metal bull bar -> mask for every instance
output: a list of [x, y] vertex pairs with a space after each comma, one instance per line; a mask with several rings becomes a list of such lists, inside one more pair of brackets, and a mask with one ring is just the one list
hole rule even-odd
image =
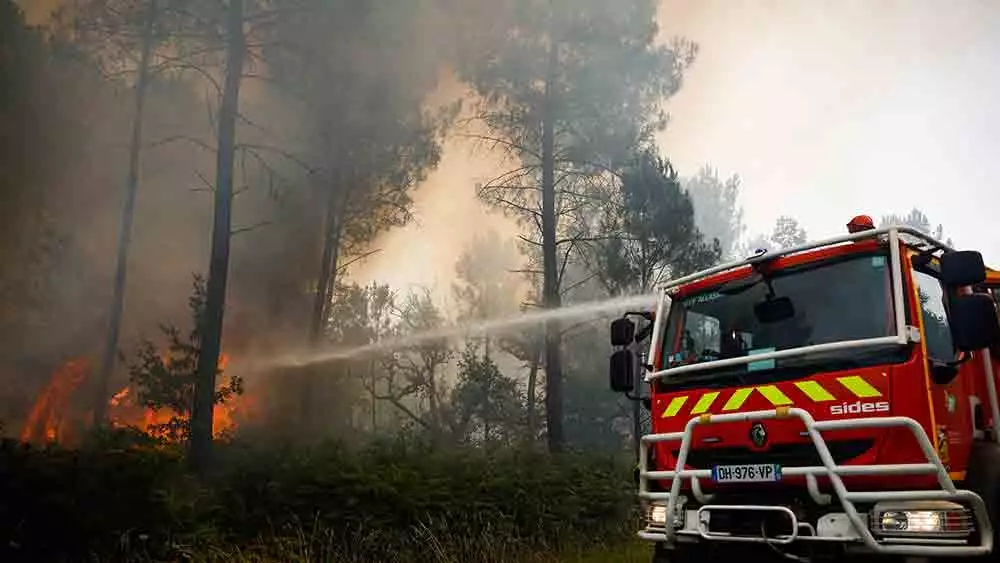
[[[690, 479], [693, 495], [703, 504], [710, 503], [710, 496], [703, 493], [698, 480], [711, 478], [711, 469], [684, 469], [691, 446], [693, 429], [702, 424], [763, 420], [796, 417], [804, 423], [808, 435], [822, 462], [823, 466], [781, 467], [782, 476], [805, 476], [810, 497], [819, 504], [829, 504], [832, 499], [819, 491], [817, 475], [829, 479], [836, 497], [857, 534], [857, 538], [836, 538], [799, 535], [798, 528], [812, 526], [799, 522], [791, 511], [792, 534], [781, 537], [720, 536], [709, 531], [700, 523], [698, 533], [705, 540], [724, 541], [766, 542], [785, 545], [797, 540], [855, 542], [859, 538], [868, 549], [878, 554], [925, 556], [973, 556], [989, 554], [993, 546], [993, 533], [984, 502], [975, 492], [956, 488], [923, 429], [914, 419], [906, 417], [887, 417], [816, 421], [809, 412], [798, 408], [781, 407], [777, 409], [715, 415], [706, 414], [690, 419], [682, 432], [645, 435], [641, 440], [639, 467], [639, 496], [644, 500], [667, 500], [665, 532], [661, 533], [643, 531], [638, 534], [643, 539], [670, 543], [675, 540], [674, 517], [683, 479]], [[890, 545], [876, 540], [856, 506], [855, 502], [906, 501], [931, 501], [961, 502], [972, 509], [980, 538], [980, 545]], [[926, 463], [863, 465], [836, 465], [821, 432], [860, 427], [878, 428], [905, 427], [912, 432], [926, 458]], [[841, 476], [880, 476], [926, 474], [936, 474], [941, 490], [854, 492], [848, 491]], [[681, 441], [674, 471], [648, 471], [648, 449], [653, 443]], [[669, 493], [648, 491], [648, 479], [671, 479], [671, 488]], [[720, 510], [746, 510], [775, 511], [775, 506], [714, 506]], [[710, 510], [713, 506], [707, 505], [698, 511]]]

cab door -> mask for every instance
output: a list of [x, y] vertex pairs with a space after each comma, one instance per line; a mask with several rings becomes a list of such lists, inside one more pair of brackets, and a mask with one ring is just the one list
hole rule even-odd
[[914, 267], [912, 271], [915, 289], [920, 307], [920, 326], [923, 344], [926, 354], [925, 370], [930, 391], [937, 436], [930, 437], [938, 446], [939, 456], [955, 477], [961, 477], [971, 448], [972, 408], [969, 398], [974, 389], [975, 380], [982, 375], [982, 365], [974, 360], [963, 362], [955, 368], [954, 364], [958, 356], [953, 344], [948, 323], [946, 293], [939, 277], [937, 259], [932, 259], [926, 266]]

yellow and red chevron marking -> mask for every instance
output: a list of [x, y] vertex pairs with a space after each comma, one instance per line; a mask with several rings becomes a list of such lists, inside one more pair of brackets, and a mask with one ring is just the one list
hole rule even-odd
[[[793, 405], [796, 401], [776, 385], [768, 384], [721, 391], [710, 391], [696, 394], [671, 397], [660, 418], [669, 418], [680, 414], [697, 415], [709, 412], [717, 404], [723, 405], [715, 412], [725, 412], [738, 411], [754, 393], [758, 394], [776, 407]], [[861, 376], [854, 375], [832, 378], [837, 384], [831, 393], [830, 383], [822, 384], [814, 380], [807, 380], [795, 382], [785, 390], [793, 386], [806, 402], [821, 403], [839, 400], [835, 393], [849, 392], [851, 398], [864, 399], [883, 397], [882, 393]], [[690, 404], [690, 411], [684, 408]]]

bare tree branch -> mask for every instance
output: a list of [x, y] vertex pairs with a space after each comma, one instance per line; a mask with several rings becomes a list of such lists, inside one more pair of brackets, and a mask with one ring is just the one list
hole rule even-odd
[[216, 148], [202, 141], [187, 135], [174, 135], [146, 144], [145, 148], [150, 149], [154, 148], [175, 142], [184, 141], [195, 145], [207, 151], [214, 153], [216, 152]]
[[197, 65], [176, 57], [168, 57], [161, 55], [161, 57], [167, 59], [164, 63], [154, 66], [151, 70], [157, 74], [166, 70], [192, 70], [199, 74], [212, 85], [218, 96], [222, 97], [222, 87], [211, 73]]
[[199, 170], [194, 170], [194, 173], [198, 176], [202, 183], [208, 191], [214, 191], [214, 186]]
[[571, 253], [575, 247], [576, 241], [570, 241], [570, 244], [567, 248], [564, 254], [562, 261], [557, 277], [556, 286], [561, 288], [562, 281], [569, 261], [569, 257]]
[[524, 242], [538, 247], [542, 247], [542, 243], [534, 240], [532, 240], [524, 236], [525, 235], [517, 234], [518, 238]]
[[474, 140], [478, 140], [495, 145], [499, 145], [507, 147], [510, 151], [526, 154], [540, 161], [542, 157], [536, 152], [524, 146], [506, 139], [481, 134], [459, 133], [457, 135], [464, 138], [468, 138]]
[[266, 221], [261, 221], [247, 227], [237, 228], [230, 231], [230, 236], [234, 236], [242, 233], [249, 232], [264, 226], [271, 225], [273, 221], [268, 221], [264, 220]]
[[502, 205], [529, 215], [539, 217], [541, 216], [541, 212], [527, 207], [497, 195], [488, 195], [484, 198], [492, 199], [498, 205]]
[[381, 249], [376, 249], [365, 253], [350, 260], [341, 266], [337, 267], [337, 273], [339, 274], [346, 270], [349, 266], [357, 262], [365, 259], [377, 253], [381, 252]]
[[583, 279], [576, 282], [564, 288], [561, 288], [561, 294], [566, 295], [571, 291], [587, 283], [600, 275], [598, 271], [597, 273], [592, 273]]
[[285, 150], [273, 146], [248, 143], [239, 143], [236, 148], [253, 152], [257, 151], [274, 153], [296, 164], [311, 174], [315, 174], [318, 170], [307, 163], [297, 156]]

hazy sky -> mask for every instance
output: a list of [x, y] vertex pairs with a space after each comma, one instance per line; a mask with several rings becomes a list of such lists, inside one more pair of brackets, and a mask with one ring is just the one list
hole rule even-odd
[[702, 50], [680, 93], [671, 102], [672, 123], [662, 146], [683, 174], [708, 161], [724, 173], [738, 173], [743, 179], [742, 201], [751, 232], [769, 230], [779, 213], [798, 217], [813, 238], [839, 234], [850, 217], [860, 212], [877, 216], [918, 206], [954, 240], [957, 246], [982, 250], [988, 262], [1000, 267], [1000, 229], [993, 226], [1000, 197], [995, 181], [1000, 169], [997, 136], [1000, 125], [1000, 1], [873, 0], [663, 0], [660, 26], [670, 35], [682, 35], [698, 42]]
[[[995, 134], [1000, 128], [1000, 2], [909, 0], [662, 0], [661, 27], [666, 35], [681, 35], [700, 43], [700, 54], [680, 93], [670, 103], [672, 121], [661, 146], [684, 176], [708, 162], [723, 174], [737, 173], [743, 178], [742, 201], [750, 234], [770, 231], [778, 214], [789, 214], [800, 220], [812, 238], [842, 234], [849, 219], [860, 212], [878, 216], [919, 207], [961, 247], [981, 250], [989, 263], [1000, 267], [1000, 228], [991, 228], [1000, 198], [992, 181], [1000, 170]], [[472, 231], [481, 230], [485, 219], [472, 194], [478, 165], [464, 156], [460, 147], [450, 147], [440, 168], [418, 192], [416, 211], [420, 223], [381, 240], [383, 254], [355, 273], [359, 279], [374, 277], [394, 285], [443, 283], [437, 295], [446, 294], [453, 260]]]
[[[979, 0], [661, 0], [661, 26], [666, 35], [681, 35], [700, 43], [700, 53], [679, 94], [670, 102], [672, 121], [661, 146], [684, 176], [708, 162], [725, 174], [737, 173], [743, 178], [742, 201], [750, 233], [769, 232], [778, 214], [789, 214], [800, 220], [812, 238], [841, 234], [848, 219], [856, 214], [904, 213], [917, 205], [961, 247], [981, 250], [989, 263], [1000, 267], [1000, 228], [990, 228], [1000, 200], [993, 178], [1000, 172], [996, 135], [1000, 121], [1000, 1]], [[474, 197], [474, 183], [489, 174], [490, 158], [469, 156], [464, 146], [449, 144], [441, 166], [415, 195], [417, 223], [380, 239], [381, 254], [353, 272], [357, 280], [375, 278], [399, 287], [414, 284], [438, 284], [446, 294], [455, 259], [470, 236], [488, 225], [506, 230], [507, 223], [487, 216]], [[22, 3], [37, 9], [49, 1], [32, 0]]]

